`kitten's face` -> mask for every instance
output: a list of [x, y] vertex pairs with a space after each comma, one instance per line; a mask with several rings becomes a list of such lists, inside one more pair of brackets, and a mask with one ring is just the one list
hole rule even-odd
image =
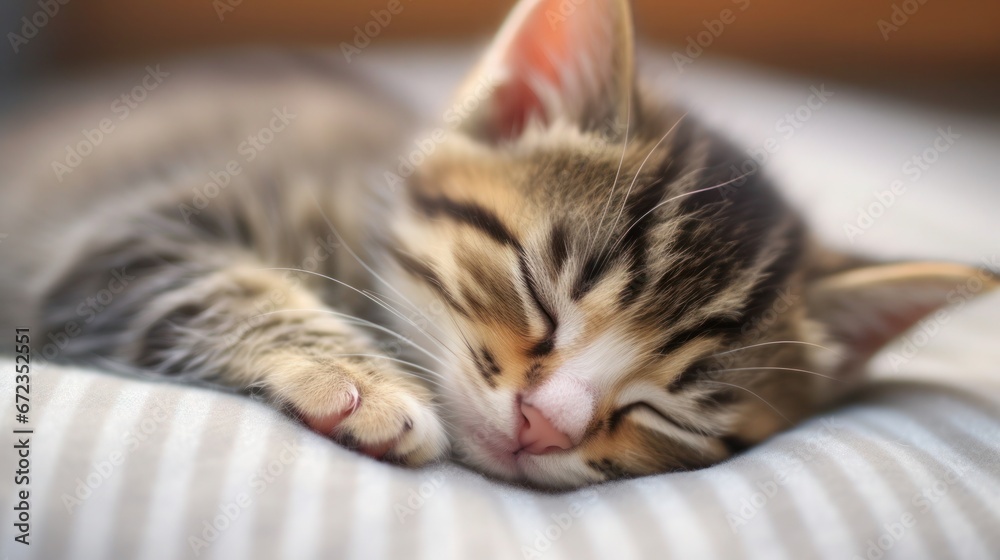
[[[477, 97], [480, 107], [443, 141], [432, 135], [434, 149], [395, 198], [386, 241], [398, 273], [390, 282], [405, 293], [416, 338], [436, 359], [430, 362], [457, 458], [493, 476], [548, 487], [572, 487], [597, 481], [711, 465], [799, 420], [854, 385], [856, 368], [885, 342], [943, 303], [948, 289], [971, 274], [969, 268], [950, 265], [888, 265], [841, 272], [856, 265], [809, 244], [799, 220], [758, 174], [739, 176], [740, 154], [684, 116], [638, 94], [632, 79], [632, 35], [627, 3], [621, 0], [586, 0], [562, 23], [544, 19], [559, 3], [554, 0], [523, 0], [457, 98]], [[482, 83], [495, 85], [483, 100]]]
[[[501, 478], [557, 487], [707, 465], [729, 456], [736, 447], [753, 444], [811, 410], [818, 378], [805, 373], [767, 371], [766, 365], [815, 371], [818, 348], [793, 343], [761, 344], [778, 340], [806, 341], [815, 335], [803, 320], [795, 274], [802, 257], [801, 232], [793, 215], [763, 186], [752, 179], [731, 190], [725, 188], [729, 152], [683, 121], [657, 146], [669, 126], [666, 115], [637, 126], [628, 144], [557, 127], [529, 132], [514, 145], [489, 147], [460, 137], [451, 139], [410, 179], [406, 212], [399, 214], [394, 243], [411, 299], [425, 310], [433, 338], [422, 341], [444, 360], [441, 396], [459, 458]], [[566, 439], [546, 433], [534, 447], [531, 422], [549, 424]], [[763, 368], [720, 373], [715, 369]], [[787, 420], [760, 399], [778, 408]], [[746, 345], [760, 345], [723, 354]]]

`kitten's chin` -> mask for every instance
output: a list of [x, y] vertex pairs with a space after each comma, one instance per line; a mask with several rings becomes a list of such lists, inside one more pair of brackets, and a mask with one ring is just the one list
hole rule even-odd
[[462, 443], [459, 457], [462, 462], [486, 474], [509, 481], [518, 482], [523, 479], [517, 453], [517, 444], [513, 439], [499, 434], [486, 436], [474, 437]]
[[[503, 418], [479, 413], [474, 418], [456, 418], [453, 424], [461, 427], [453, 432], [452, 444], [455, 459], [472, 469], [499, 480], [541, 489], [554, 490], [567, 490], [591, 484], [598, 480], [579, 466], [583, 464], [576, 450], [557, 451], [548, 453], [534, 454], [525, 451], [514, 435], [517, 431], [518, 424], [509, 420], [517, 418], [516, 414]], [[510, 399], [513, 404], [517, 399]]]
[[[578, 480], [574, 479], [570, 470], [562, 469], [550, 464], [555, 457], [542, 456], [516, 452], [516, 444], [508, 439], [498, 437], [496, 441], [482, 440], [474, 440], [461, 445], [459, 460], [466, 465], [490, 477], [509, 482], [547, 490], [567, 490], [587, 485], [595, 482], [582, 477]], [[561, 472], [563, 476], [552, 476]]]

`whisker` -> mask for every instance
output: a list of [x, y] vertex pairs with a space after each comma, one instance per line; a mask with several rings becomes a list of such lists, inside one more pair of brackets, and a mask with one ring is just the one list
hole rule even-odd
[[[395, 299], [383, 293], [373, 292], [369, 290], [364, 290], [368, 293], [389, 302], [408, 307], [405, 303]], [[443, 329], [436, 323], [430, 320], [430, 318], [425, 315], [421, 314], [427, 320], [427, 324], [435, 328], [439, 331]], [[413, 309], [414, 312], [420, 314], [419, 310]], [[438, 343], [444, 345], [443, 341], [437, 341]]]
[[652, 148], [644, 159], [635, 173], [624, 198], [620, 209], [615, 221], [609, 231], [609, 236], [613, 231], [619, 221], [626, 205], [629, 196], [632, 191], [634, 186], [638, 179], [645, 164], [656, 150], [662, 143], [676, 128], [684, 120], [688, 113], [686, 112], [679, 117], [675, 123], [661, 138]]
[[310, 188], [310, 194], [321, 216], [336, 237], [338, 241], [344, 248], [368, 273], [381, 282], [387, 287], [412, 305], [413, 305], [402, 293], [380, 275], [353, 251], [340, 234], [329, 219], [321, 206], [314, 190]]
[[365, 289], [364, 291], [369, 294], [375, 295], [383, 299], [396, 304], [406, 310], [418, 312], [416, 308], [409, 304], [405, 302], [402, 302], [397, 299], [391, 297], [386, 294], [377, 292], [371, 290]]
[[299, 311], [307, 311], [316, 312], [334, 315], [343, 318], [349, 322], [356, 323], [387, 333], [409, 344], [416, 349], [443, 365], [448, 364], [420, 345], [396, 331], [359, 317], [327, 309], [305, 308], [296, 308], [294, 309], [284, 309], [272, 311], [251, 317], [252, 318], [261, 317], [284, 312]]
[[711, 380], [705, 380], [706, 383], [713, 383], [727, 386], [743, 390], [751, 394], [763, 402], [773, 410], [787, 422], [791, 425], [795, 424], [790, 420], [768, 401], [753, 391], [745, 387], [729, 383]]
[[[418, 326], [412, 321], [390, 306], [365, 291], [359, 289], [339, 280], [317, 272], [308, 270], [285, 267], [272, 267], [268, 268], [263, 268], [260, 270], [283, 270], [310, 274], [321, 277], [352, 290], [382, 307], [399, 318], [408, 323], [420, 332], [432, 338], [434, 338]], [[442, 344], [442, 348], [452, 351], [447, 347]], [[440, 341], [436, 341], [440, 344]]]
[[[453, 332], [457, 333], [462, 340], [465, 345], [470, 351], [470, 356], [474, 354], [471, 350], [471, 345], [463, 330], [456, 319], [454, 315], [450, 314], [445, 314], [451, 321], [452, 325], [454, 328]], [[460, 362], [464, 360], [457, 354], [453, 352], [454, 355], [458, 358]]]
[[844, 381], [838, 378], [803, 369], [782, 367], [775, 367], [769, 366], [767, 367], [754, 367], [732, 368], [713, 370], [718, 373], [727, 372], [773, 370], [789, 371], [807, 373], [839, 382]]
[[813, 343], [804, 341], [783, 340], [781, 341], [773, 341], [760, 343], [744, 346], [743, 347], [713, 354], [712, 357], [728, 354], [740, 351], [757, 347], [778, 344], [797, 344], [810, 346], [820, 348], [834, 353], [838, 355], [843, 355], [838, 351], [828, 347]]
[[631, 226], [625, 231], [612, 248], [612, 252], [632, 229], [648, 215], [662, 206], [668, 203], [683, 197], [692, 195], [724, 187], [732, 183], [740, 180], [749, 175], [749, 172], [733, 178], [728, 181], [712, 186], [684, 193], [670, 198], [659, 203], [645, 213], [633, 222]]
[[588, 245], [587, 253], [591, 252], [596, 236], [600, 234], [600, 229], [607, 214], [612, 199], [617, 186], [618, 181], [627, 149], [630, 124], [631, 102], [631, 93], [627, 100], [627, 113], [626, 126], [623, 147], [619, 163], [609, 196], [599, 221], [597, 228]]
[[[380, 300], [386, 299], [393, 302], [407, 307], [426, 320], [428, 324], [434, 327], [440, 331], [441, 327], [412, 303], [408, 299], [406, 303], [396, 300], [385, 294], [376, 292], [369, 290], [363, 290], [363, 295], [375, 301], [375, 297]], [[444, 349], [448, 351], [453, 355], [458, 356], [454, 351], [442, 341], [430, 333], [421, 329], [417, 329], [423, 334], [430, 338]], [[415, 259], [420, 259], [417, 255], [407, 252], [408, 255]], [[387, 302], [382, 301], [383, 306], [387, 308], [391, 307]], [[412, 325], [417, 327], [411, 320], [403, 318]], [[401, 312], [396, 314], [401, 317]]]
[[[379, 274], [353, 251], [340, 234], [328, 217], [322, 208], [316, 195], [314, 189], [310, 189], [310, 194], [321, 216], [341, 244], [348, 252], [365, 270], [408, 303], [412, 309], [431, 324], [434, 322], [428, 317], [400, 291]], [[428, 333], [419, 328], [412, 321], [408, 321], [419, 331], [436, 340], [441, 346], [454, 354], [454, 352], [440, 341]], [[389, 305], [382, 303], [383, 307], [389, 309]], [[354, 290], [361, 294], [365, 295], [363, 291]], [[397, 316], [403, 316], [397, 312]]]
[[[457, 358], [459, 357], [454, 351], [442, 341], [432, 334], [419, 327], [411, 320], [403, 318], [421, 333], [425, 335], [443, 349], [448, 351]], [[382, 302], [381, 295], [371, 295], [373, 301]], [[424, 317], [430, 324], [437, 326], [425, 316]], [[401, 313], [396, 315], [402, 317]], [[383, 304], [387, 306], [389, 304]]]
[[[429, 375], [443, 379], [447, 379], [447, 377], [440, 373], [429, 369], [412, 362], [405, 360], [388, 356], [376, 354], [350, 353], [345, 354], [334, 354], [324, 355], [324, 357], [360, 357], [376, 359], [384, 359], [409, 366], [424, 372]], [[430, 379], [426, 379], [421, 376], [416, 376], [431, 382], [443, 386], [438, 382]], [[417, 375], [410, 372], [406, 372], [412, 375]]]

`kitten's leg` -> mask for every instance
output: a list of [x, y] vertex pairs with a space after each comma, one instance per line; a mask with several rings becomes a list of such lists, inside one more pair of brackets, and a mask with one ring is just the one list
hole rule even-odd
[[[374, 343], [350, 323], [326, 311], [324, 304], [291, 273], [267, 269], [249, 258], [238, 264], [199, 268], [185, 262], [183, 279], [165, 279], [176, 266], [147, 273], [140, 267], [135, 273], [126, 268], [113, 272], [128, 283], [120, 295], [98, 313], [74, 346], [168, 374], [193, 374], [242, 389], [257, 387], [302, 417], [309, 426], [367, 454], [416, 466], [439, 458], [447, 452], [447, 436], [433, 406], [431, 392], [389, 359], [378, 357]], [[48, 324], [57, 326], [80, 298], [80, 290], [67, 288], [59, 293], [59, 301], [50, 302]]]

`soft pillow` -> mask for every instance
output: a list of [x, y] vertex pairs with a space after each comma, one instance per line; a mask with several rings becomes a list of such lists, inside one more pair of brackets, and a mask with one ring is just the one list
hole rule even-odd
[[[488, 480], [450, 464], [414, 471], [382, 464], [340, 448], [258, 402], [211, 390], [127, 379], [70, 368], [51, 368], [34, 376], [32, 392], [30, 547], [15, 543], [12, 523], [0, 525], [5, 553], [13, 558], [57, 559], [304, 558], [641, 558], [992, 558], [1000, 547], [1000, 451], [1000, 394], [893, 381], [876, 384], [855, 404], [805, 423], [734, 459], [702, 471], [660, 475], [561, 494], [544, 494]], [[5, 512], [14, 507], [12, 476], [4, 476], [0, 484]], [[12, 394], [12, 376], [2, 376], [0, 394]], [[14, 472], [14, 454], [4, 453], [3, 472]], [[0, 367], [12, 372], [13, 362], [4, 359]], [[4, 418], [15, 414], [5, 402]]]

